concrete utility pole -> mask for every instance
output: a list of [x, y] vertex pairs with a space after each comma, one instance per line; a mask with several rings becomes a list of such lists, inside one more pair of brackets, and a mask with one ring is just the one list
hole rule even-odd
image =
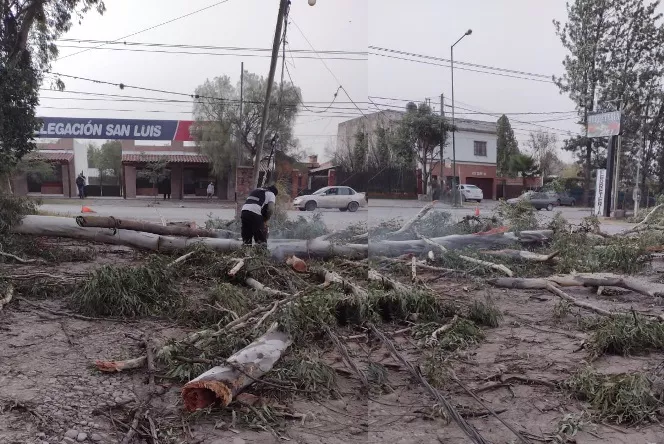
[[[439, 162], [440, 168], [440, 174], [439, 179], [441, 186], [445, 183], [444, 178], [445, 178], [444, 171], [444, 165], [443, 160], [444, 148], [442, 139], [441, 139], [439, 148], [440, 156]], [[442, 119], [444, 117], [444, 94], [440, 94], [440, 114]], [[441, 118], [441, 136], [444, 128], [444, 123]]]
[[267, 81], [266, 94], [263, 111], [260, 133], [258, 143], [256, 147], [256, 157], [254, 163], [252, 184], [255, 189], [258, 185], [259, 171], [265, 139], [265, 135], [269, 112], [270, 101], [280, 46], [280, 40], [285, 13], [290, 3], [290, 0], [280, 0], [279, 11], [275, 31], [271, 59], [270, 68]]
[[[455, 113], [454, 90], [454, 47], [465, 37], [472, 34], [472, 30], [470, 29], [462, 36], [450, 47], [451, 61], [451, 87], [452, 109], [452, 124], [454, 127], [455, 121]], [[456, 161], [455, 138], [455, 129], [452, 133], [453, 163], [453, 183], [454, 207], [458, 206], [458, 199]]]

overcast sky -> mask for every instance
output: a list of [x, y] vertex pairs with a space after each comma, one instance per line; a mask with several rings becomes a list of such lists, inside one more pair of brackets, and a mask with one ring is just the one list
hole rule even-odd
[[[304, 0], [293, 0], [287, 41], [291, 49], [310, 49], [305, 36], [316, 50], [367, 51], [367, 45], [449, 59], [449, 47], [470, 27], [474, 32], [455, 47], [455, 60], [542, 75], [560, 74], [565, 53], [554, 31], [552, 19], [566, 20], [565, 1], [488, 0], [319, 0], [313, 8]], [[337, 123], [361, 114], [350, 101], [368, 110], [404, 107], [405, 101], [373, 98], [370, 104], [366, 96], [415, 100], [431, 99], [438, 111], [440, 93], [451, 99], [450, 68], [383, 57], [370, 54], [367, 61], [303, 59], [287, 57], [292, 78], [302, 90], [304, 102], [323, 102], [310, 110], [303, 110], [295, 131], [305, 152], [323, 155], [326, 144], [334, 139]], [[226, 74], [238, 81], [241, 61], [249, 71], [267, 75], [270, 57], [248, 57], [249, 52], [237, 51], [232, 55], [190, 55], [96, 49], [68, 57], [81, 49], [65, 47], [90, 45], [61, 41], [61, 58], [53, 66], [53, 71], [112, 82], [191, 94], [206, 78]], [[229, 0], [208, 10], [125, 39], [134, 42], [262, 48], [271, 48], [278, 5], [278, 0]], [[469, 66], [455, 65], [455, 92], [458, 117], [495, 121], [496, 117], [467, 112], [510, 113], [572, 111], [573, 105], [552, 82], [527, 80], [462, 70]], [[64, 38], [114, 40], [213, 4], [213, 0], [178, 1], [174, 0], [106, 1], [108, 10], [103, 16], [93, 13], [88, 14], [81, 25], [75, 25]], [[177, 104], [51, 99], [55, 97], [95, 98], [90, 96], [47, 91], [42, 94], [40, 114], [48, 116], [192, 119], [190, 104]], [[528, 131], [539, 127], [514, 121], [564, 120], [538, 123], [554, 128], [562, 140], [567, 131], [579, 131], [571, 115], [552, 114], [510, 115], [519, 141], [525, 141]], [[172, 95], [128, 89], [65, 78], [66, 90], [178, 99]], [[329, 110], [324, 110], [341, 83], [351, 99], [342, 92]], [[413, 59], [413, 57], [373, 49], [369, 52]], [[75, 108], [104, 108], [109, 110], [95, 111]], [[445, 61], [427, 60], [433, 63], [448, 65]]]

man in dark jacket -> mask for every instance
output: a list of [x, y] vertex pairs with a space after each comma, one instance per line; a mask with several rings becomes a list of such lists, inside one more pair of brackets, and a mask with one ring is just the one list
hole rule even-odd
[[75, 182], [78, 190], [79, 199], [83, 199], [84, 197], [84, 193], [85, 181], [86, 183], [85, 177], [82, 172], [78, 175]]
[[276, 186], [272, 185], [266, 188], [258, 188], [252, 191], [246, 200], [241, 212], [241, 236], [245, 245], [252, 245], [252, 239], [257, 244], [263, 244], [267, 243], [267, 230], [266, 223], [273, 215], [276, 203], [276, 197], [278, 193]]

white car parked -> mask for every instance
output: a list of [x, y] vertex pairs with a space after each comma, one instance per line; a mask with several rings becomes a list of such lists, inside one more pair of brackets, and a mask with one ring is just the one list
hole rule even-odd
[[325, 187], [318, 190], [310, 195], [299, 196], [293, 200], [293, 205], [301, 211], [313, 211], [317, 208], [337, 208], [343, 212], [347, 211], [354, 212], [359, 208], [367, 204], [366, 194], [357, 192], [351, 188], [346, 186], [336, 186], [332, 187]]
[[462, 201], [475, 200], [478, 202], [481, 202], [483, 198], [483, 191], [478, 187], [474, 185], [466, 184], [462, 184], [464, 185], [459, 185], [459, 189]]

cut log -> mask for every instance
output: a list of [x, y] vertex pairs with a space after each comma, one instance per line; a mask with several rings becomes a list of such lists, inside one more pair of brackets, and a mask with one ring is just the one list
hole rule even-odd
[[146, 365], [147, 360], [147, 356], [142, 356], [137, 358], [121, 361], [107, 361], [99, 360], [95, 361], [95, 365], [97, 369], [103, 372], [110, 373], [120, 372], [122, 371], [134, 369], [141, 368]]
[[531, 262], [548, 262], [560, 255], [558, 251], [552, 253], [547, 255], [539, 254], [524, 250], [504, 249], [502, 250], [484, 250], [480, 252], [483, 254], [502, 257], [510, 259]]
[[[214, 250], [226, 252], [241, 250], [244, 246], [241, 241], [230, 239], [208, 238], [204, 237], [196, 238], [188, 238], [168, 236], [120, 229], [115, 232], [100, 228], [86, 228], [78, 226], [74, 219], [52, 216], [27, 215], [20, 224], [12, 228], [12, 233], [19, 234], [49, 237], [63, 237], [117, 245], [123, 245], [152, 251], [167, 252], [181, 251], [197, 245], [203, 245]], [[360, 244], [339, 245], [325, 241], [287, 240], [270, 241], [268, 247], [272, 256], [279, 260], [284, 260], [289, 256], [325, 258], [340, 256], [359, 258], [367, 257], [368, 246]]]
[[417, 214], [402, 226], [399, 230], [389, 233], [388, 236], [392, 236], [404, 233], [408, 231], [413, 225], [427, 214], [436, 205], [437, 201], [432, 201], [432, 202], [423, 207]]
[[233, 277], [240, 271], [245, 264], [245, 261], [242, 259], [238, 259], [234, 267], [228, 272], [228, 276]]
[[5, 294], [0, 301], [0, 311], [2, 310], [4, 306], [8, 304], [12, 301], [14, 293], [14, 287], [11, 285], [9, 285], [6, 290]]
[[141, 221], [99, 216], [78, 216], [76, 219], [77, 224], [82, 227], [95, 228], [120, 229], [157, 234], [162, 235], [192, 237], [225, 238], [235, 238], [237, 234], [226, 231], [209, 230], [184, 226], [170, 225], [162, 224], [162, 225]]
[[218, 401], [223, 407], [228, 406], [235, 397], [244, 389], [270, 371], [286, 350], [291, 344], [290, 338], [284, 333], [276, 331], [270, 331], [226, 360], [226, 364], [212, 368], [186, 384], [182, 390], [182, 396], [185, 408], [189, 411], [194, 411], [208, 407]]

